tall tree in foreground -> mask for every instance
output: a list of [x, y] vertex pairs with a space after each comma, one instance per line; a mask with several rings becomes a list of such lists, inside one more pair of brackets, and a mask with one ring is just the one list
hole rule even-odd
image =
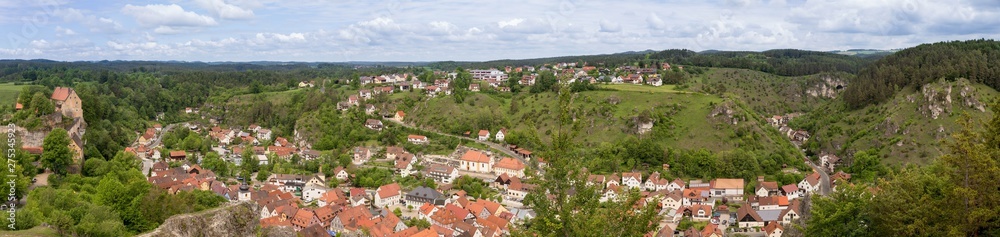
[[[951, 192], [952, 207], [965, 214], [956, 220], [955, 226], [969, 236], [990, 235], [986, 232], [997, 232], [1000, 227], [1000, 182], [996, 181], [1000, 174], [998, 149], [988, 143], [1000, 135], [994, 134], [983, 134], [973, 128], [975, 122], [966, 114], [958, 123], [963, 126], [963, 130], [953, 134], [953, 141], [948, 143], [951, 153], [944, 155], [941, 159], [946, 165], [951, 167], [954, 171], [948, 173], [952, 183], [957, 186]], [[993, 121], [986, 126], [986, 131], [998, 131], [997, 122]], [[994, 112], [994, 120], [997, 120], [998, 104], [994, 104], [991, 108]]]
[[559, 90], [559, 110], [557, 129], [547, 150], [541, 153], [549, 164], [540, 177], [533, 177], [532, 181], [538, 184], [537, 188], [526, 196], [525, 203], [536, 212], [537, 216], [526, 223], [514, 236], [641, 236], [657, 228], [658, 218], [654, 205], [641, 206], [639, 193], [633, 191], [620, 195], [620, 201], [599, 202], [602, 192], [599, 186], [587, 185], [580, 160], [575, 154], [574, 145], [571, 141], [579, 129], [579, 124], [574, 122], [569, 110], [573, 94], [566, 90]]
[[61, 128], [55, 128], [43, 139], [43, 153], [41, 156], [41, 163], [43, 167], [51, 170], [57, 174], [63, 175], [67, 173], [67, 169], [72, 162], [73, 151], [70, 150], [68, 146], [70, 141], [67, 131]]

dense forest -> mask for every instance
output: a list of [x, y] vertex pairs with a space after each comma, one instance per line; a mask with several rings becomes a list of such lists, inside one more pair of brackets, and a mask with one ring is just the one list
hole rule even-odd
[[913, 86], [917, 87], [943, 78], [951, 81], [958, 78], [967, 78], [973, 82], [985, 84], [995, 89], [1000, 89], [1000, 54], [1000, 41], [983, 40], [942, 42], [931, 44], [925, 44], [897, 52], [878, 61], [860, 71], [856, 79], [850, 83], [843, 97], [851, 108], [859, 108], [869, 105], [884, 102], [904, 87]]

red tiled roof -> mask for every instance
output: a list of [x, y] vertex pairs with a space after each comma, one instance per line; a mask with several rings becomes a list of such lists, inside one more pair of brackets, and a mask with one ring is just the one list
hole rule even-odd
[[400, 195], [400, 191], [401, 189], [398, 183], [393, 183], [391, 184], [384, 185], [380, 187], [379, 186], [377, 193], [380, 198], [385, 198]]
[[478, 151], [474, 150], [468, 150], [461, 158], [461, 160], [465, 161], [474, 162], [485, 163], [489, 163], [490, 159], [488, 156]]
[[71, 93], [71, 89], [66, 87], [56, 87], [51, 97], [51, 99], [59, 101], [65, 101]]
[[515, 159], [507, 157], [502, 159], [497, 163], [496, 162], [495, 168], [501, 168], [515, 170], [520, 170], [524, 169], [525, 165], [519, 161]]

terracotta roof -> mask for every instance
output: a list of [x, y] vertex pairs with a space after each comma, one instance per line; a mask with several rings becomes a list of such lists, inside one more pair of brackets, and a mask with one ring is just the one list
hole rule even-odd
[[806, 177], [806, 179], [805, 179], [810, 185], [815, 186], [819, 185], [820, 175], [820, 174], [815, 172]]
[[518, 160], [513, 158], [507, 157], [500, 160], [500, 161], [495, 164], [495, 168], [501, 168], [515, 170], [523, 170], [525, 166], [525, 165]]
[[272, 216], [272, 217], [261, 219], [260, 222], [261, 227], [264, 228], [275, 226], [291, 226], [290, 219], [286, 219], [282, 221], [279, 216]]
[[51, 99], [59, 101], [65, 101], [68, 97], [71, 94], [72, 90], [71, 88], [63, 87], [56, 87], [51, 97]]
[[799, 190], [797, 186], [794, 184], [789, 184], [781, 187], [781, 190], [786, 193], [788, 193], [795, 192]]
[[379, 187], [377, 193], [378, 197], [382, 198], [386, 198], [400, 195], [400, 191], [401, 189], [398, 183], [394, 183], [385, 185]]
[[413, 226], [415, 227], [410, 227], [401, 231], [392, 234], [388, 236], [390, 237], [407, 237], [416, 235], [419, 231], [418, 227]]
[[719, 178], [721, 179], [716, 179], [711, 181], [711, 187], [714, 189], [744, 189], [744, 180], [742, 179], [725, 179]]
[[426, 229], [424, 230], [419, 232], [411, 236], [412, 237], [438, 237], [438, 233], [435, 231], [430, 229]]
[[757, 190], [761, 190], [759, 189], [763, 188], [769, 191], [774, 190], [778, 190], [778, 186], [777, 182], [771, 181], [769, 182], [761, 182], [757, 184], [756, 189]]
[[777, 221], [773, 221], [763, 228], [763, 229], [767, 235], [771, 235], [776, 229], [780, 229], [783, 230], [783, 226], [779, 225]]
[[185, 151], [170, 151], [169, 154], [170, 157], [182, 157], [186, 156], [186, 155]]
[[474, 162], [485, 163], [489, 163], [490, 159], [489, 157], [482, 153], [478, 151], [474, 150], [469, 150], [460, 158], [464, 161]]
[[426, 136], [411, 134], [412, 135], [408, 135], [408, 139], [415, 140], [427, 140], [427, 138]]
[[15, 108], [16, 110], [20, 110], [23, 109], [23, 105], [20, 103], [15, 103]]
[[487, 130], [480, 130], [478, 134], [480, 135], [478, 136], [485, 136], [489, 135], [489, 131]]
[[42, 147], [32, 146], [22, 146], [22, 150], [23, 150], [31, 154], [37, 154], [35, 155], [41, 154], [43, 153], [43, 149]]
[[632, 173], [627, 172], [622, 174], [622, 178], [623, 180], [625, 179], [632, 178], [640, 182], [642, 181], [641, 177], [641, 173], [636, 173], [638, 172]]

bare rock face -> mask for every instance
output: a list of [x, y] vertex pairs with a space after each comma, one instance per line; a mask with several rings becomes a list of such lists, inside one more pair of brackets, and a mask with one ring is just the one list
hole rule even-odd
[[247, 202], [231, 204], [225, 206], [196, 213], [184, 214], [171, 217], [164, 222], [161, 226], [151, 232], [139, 235], [144, 237], [203, 236], [257, 236], [257, 229], [259, 225], [260, 208], [255, 203]]
[[846, 87], [846, 83], [843, 79], [834, 77], [829, 75], [825, 75], [821, 77], [822, 82], [806, 90], [806, 93], [813, 97], [830, 98], [836, 98], [837, 94]]

